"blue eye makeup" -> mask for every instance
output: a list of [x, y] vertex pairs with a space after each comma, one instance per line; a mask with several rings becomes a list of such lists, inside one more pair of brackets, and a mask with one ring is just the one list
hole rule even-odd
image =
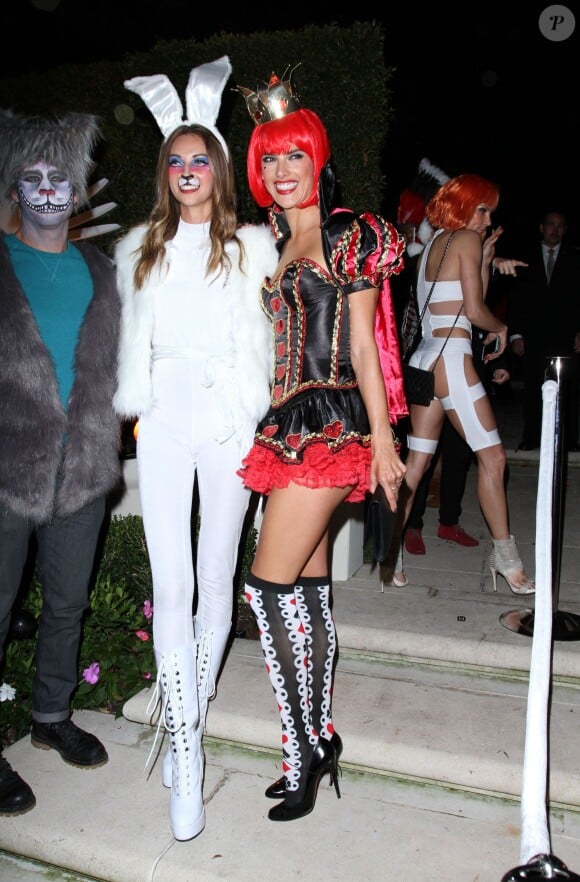
[[209, 159], [207, 155], [203, 154], [200, 154], [193, 157], [190, 163], [190, 168], [209, 167]]

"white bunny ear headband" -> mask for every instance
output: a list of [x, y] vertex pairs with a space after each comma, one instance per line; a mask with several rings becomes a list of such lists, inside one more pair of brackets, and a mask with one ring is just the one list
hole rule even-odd
[[165, 139], [181, 125], [199, 124], [211, 131], [219, 141], [227, 158], [229, 154], [225, 140], [215, 125], [219, 113], [223, 90], [232, 70], [229, 57], [225, 55], [215, 61], [203, 64], [191, 70], [186, 91], [186, 119], [183, 118], [183, 107], [176, 90], [165, 74], [137, 77], [124, 81], [124, 87], [140, 96], [152, 114]]

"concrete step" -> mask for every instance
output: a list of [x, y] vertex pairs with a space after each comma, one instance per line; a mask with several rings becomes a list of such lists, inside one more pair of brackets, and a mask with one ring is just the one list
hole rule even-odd
[[[388, 877], [416, 882], [497, 882], [520, 862], [520, 792], [532, 637], [505, 627], [502, 621], [527, 617], [534, 608], [534, 598], [513, 596], [502, 579], [495, 595], [487, 566], [489, 538], [474, 496], [475, 471], [470, 470], [461, 523], [481, 543], [468, 550], [436, 538], [437, 510], [427, 509], [423, 533], [428, 554], [405, 560], [410, 585], [381, 591], [379, 574], [366, 565], [332, 589], [340, 649], [334, 695], [334, 719], [344, 742], [340, 801], [323, 781], [314, 813], [290, 825], [270, 823], [264, 789], [280, 772], [280, 729], [275, 704], [257, 641], [236, 640], [226, 662], [216, 698], [209, 708], [204, 795], [208, 823], [202, 835], [184, 844], [173, 841], [167, 818], [168, 792], [161, 784], [159, 763], [147, 778], [143, 770], [156, 733], [144, 714], [148, 696], [145, 692], [125, 704], [129, 719], [88, 711], [75, 712], [75, 721], [104, 741], [110, 762], [94, 772], [68, 767], [54, 751], [35, 750], [27, 736], [4, 752], [9, 761], [33, 787], [38, 806], [24, 816], [0, 819], [0, 849], [51, 865], [49, 878], [60, 879], [55, 866], [109, 882], [270, 882], [273, 875], [284, 881], [383, 882]], [[568, 639], [559, 638], [553, 646], [548, 786], [551, 852], [580, 872], [580, 776], [576, 737], [580, 675], [578, 636], [573, 627]], [[575, 626], [580, 607], [580, 468], [569, 470], [557, 614], [570, 615]], [[534, 573], [536, 465], [511, 465], [509, 492], [511, 518], [526, 568]], [[21, 866], [3, 863], [0, 853], [0, 879], [23, 879]]]
[[[271, 824], [266, 814], [273, 803], [264, 798], [264, 789], [271, 780], [279, 752], [235, 747], [232, 743], [208, 737], [204, 740], [206, 759], [205, 785], [206, 827], [200, 836], [185, 843], [172, 840], [168, 819], [169, 791], [161, 785], [159, 765], [148, 778], [143, 769], [154, 738], [153, 728], [92, 711], [75, 713], [76, 722], [102, 739], [110, 756], [108, 764], [91, 772], [66, 765], [54, 751], [34, 750], [28, 737], [7, 749], [7, 758], [27, 779], [37, 795], [37, 808], [23, 816], [0, 819], [0, 849], [45, 864], [40, 878], [22, 875], [30, 869], [19, 861], [0, 860], [0, 878], [6, 882], [51, 880], [78, 882], [68, 871], [109, 882], [271, 882], [273, 877], [282, 881], [383, 882], [387, 878], [421, 882], [497, 882], [520, 862], [520, 808], [517, 800], [492, 798], [455, 788], [428, 786], [420, 779], [406, 780], [384, 774], [364, 774], [343, 762], [340, 801], [324, 779], [313, 814], [290, 824]], [[580, 813], [555, 807], [550, 813], [551, 851], [574, 870], [580, 869]], [[395, 707], [381, 708], [383, 720], [390, 716], [387, 738], [395, 727]], [[346, 729], [345, 753], [356, 742]], [[256, 702], [252, 697], [245, 712], [251, 718]], [[426, 707], [424, 726], [428, 737], [430, 722]], [[255, 669], [261, 683], [265, 680], [264, 670]], [[348, 696], [341, 690], [342, 706]], [[456, 701], [458, 712], [465, 705]]]
[[[379, 612], [397, 605], [380, 594], [341, 588], [334, 590], [340, 649], [334, 689], [334, 723], [345, 744], [341, 762], [352, 768], [497, 796], [520, 797], [525, 734], [530, 642], [500, 626], [487, 604], [466, 606], [466, 600], [457, 601], [467, 613], [466, 620], [480, 622], [485, 613], [496, 621], [495, 641], [452, 641], [434, 633], [404, 631], [397, 627], [397, 617], [391, 617], [389, 629], [382, 628]], [[230, 652], [207, 721], [207, 735], [226, 742], [274, 751], [273, 779], [280, 774], [280, 726], [277, 712], [258, 641], [236, 639]], [[557, 653], [559, 673], [554, 678], [550, 716], [550, 798], [558, 806], [580, 807], [580, 769], [577, 756], [575, 727], [570, 721], [580, 714], [580, 671], [577, 653], [570, 653], [570, 643]], [[147, 688], [125, 704], [124, 717], [140, 724], [152, 723], [146, 709], [151, 693]], [[357, 625], [349, 629], [340, 622], [352, 603], [357, 606]], [[404, 614], [399, 601], [399, 623], [403, 625]], [[368, 617], [373, 620], [373, 628], [362, 625]]]

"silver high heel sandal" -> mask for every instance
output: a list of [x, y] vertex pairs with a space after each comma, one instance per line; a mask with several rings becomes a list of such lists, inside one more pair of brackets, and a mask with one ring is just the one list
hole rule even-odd
[[387, 579], [381, 578], [381, 592], [384, 593], [384, 587], [395, 587], [399, 588], [406, 587], [409, 583], [408, 579], [404, 571], [403, 558], [403, 544], [402, 541], [399, 547], [397, 559], [393, 571]]
[[492, 548], [489, 559], [489, 566], [492, 578], [494, 591], [497, 591], [497, 573], [503, 576], [512, 592], [518, 595], [527, 595], [535, 593], [535, 585], [533, 581], [527, 578], [525, 583], [520, 587], [511, 580], [516, 573], [523, 571], [523, 564], [516, 546], [514, 537], [510, 535], [509, 539], [499, 540], [492, 539]]

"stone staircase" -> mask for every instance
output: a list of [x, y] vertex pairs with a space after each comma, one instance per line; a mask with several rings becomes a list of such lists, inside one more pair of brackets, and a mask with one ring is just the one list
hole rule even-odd
[[[388, 588], [382, 593], [377, 574], [365, 565], [346, 583], [334, 584], [334, 606], [340, 646], [334, 693], [334, 723], [345, 744], [341, 762], [345, 767], [497, 797], [519, 798], [524, 751], [529, 672], [532, 638], [503, 627], [499, 619], [507, 612], [530, 609], [524, 599], [506, 593], [494, 595], [489, 574], [485, 574], [486, 541], [477, 549], [462, 549], [430, 537], [428, 528], [424, 529], [429, 554], [406, 565], [412, 583], [404, 589]], [[207, 737], [273, 752], [272, 776], [279, 775], [279, 721], [258, 641], [237, 639], [232, 647], [208, 715]], [[580, 809], [580, 776], [575, 719], [580, 713], [580, 657], [576, 641], [556, 642], [552, 666], [552, 695], [549, 719], [550, 765], [550, 803], [560, 807]], [[128, 720], [147, 724], [146, 706], [151, 692], [147, 689], [127, 703], [123, 713]], [[567, 610], [580, 613], [580, 604], [568, 600], [577, 585], [565, 585]]]
[[[37, 797], [37, 808], [21, 817], [0, 819], [0, 879], [24, 879], [22, 860], [42, 862], [53, 879], [87, 882], [86, 877], [111, 882], [258, 882], [309, 880], [313, 882], [383, 882], [387, 877], [417, 882], [498, 882], [520, 862], [520, 804], [532, 638], [512, 626], [530, 617], [535, 599], [512, 596], [501, 579], [494, 594], [487, 565], [489, 539], [474, 497], [475, 468], [470, 471], [461, 524], [481, 541], [477, 548], [462, 548], [436, 538], [436, 509], [427, 509], [424, 531], [427, 555], [405, 560], [409, 586], [382, 590], [377, 572], [363, 564], [350, 579], [333, 583], [339, 650], [334, 696], [334, 723], [344, 742], [340, 801], [323, 781], [314, 813], [290, 825], [270, 823], [264, 787], [280, 774], [280, 736], [278, 716], [258, 641], [236, 638], [231, 648], [207, 720], [205, 797], [207, 821], [203, 835], [185, 843], [173, 841], [167, 819], [168, 790], [162, 786], [159, 761], [148, 775], [143, 771], [156, 734], [146, 712], [149, 689], [126, 702], [123, 719], [87, 710], [75, 713], [78, 724], [99, 736], [109, 752], [109, 763], [92, 773], [66, 765], [54, 751], [36, 751], [26, 737], [6, 750], [7, 759], [26, 777]], [[580, 868], [580, 765], [576, 731], [580, 712], [580, 647], [575, 634], [554, 641], [549, 716], [548, 813], [551, 851], [577, 873]], [[561, 569], [557, 610], [575, 625], [580, 612], [580, 468], [568, 472]], [[510, 462], [509, 501], [514, 530], [526, 568], [534, 573], [537, 462]]]

